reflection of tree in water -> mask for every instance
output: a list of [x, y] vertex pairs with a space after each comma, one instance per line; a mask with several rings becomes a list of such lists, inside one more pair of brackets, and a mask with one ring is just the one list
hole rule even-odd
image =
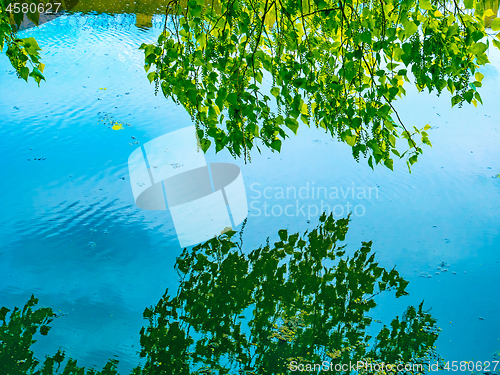
[[291, 363], [346, 363], [364, 360], [389, 363], [403, 362], [422, 363], [437, 357], [432, 347], [438, 336], [434, 318], [420, 306], [408, 308], [401, 318], [396, 317], [373, 337], [372, 318], [367, 315], [376, 305], [374, 297], [381, 292], [392, 292], [398, 297], [405, 295], [407, 283], [395, 269], [388, 271], [378, 265], [371, 250], [371, 242], [365, 242], [351, 257], [345, 257], [345, 245], [341, 246], [336, 242], [344, 240], [348, 227], [348, 218], [336, 221], [331, 217], [322, 216], [318, 227], [302, 236], [298, 234], [288, 235], [286, 230], [279, 231], [280, 241], [257, 249], [247, 254], [242, 251], [241, 232], [239, 241], [234, 241], [234, 231], [182, 253], [175, 265], [181, 277], [181, 284], [176, 296], [172, 297], [166, 293], [156, 306], [145, 311], [144, 316], [149, 319], [150, 325], [141, 331], [142, 356], [147, 359], [143, 374], [227, 374], [286, 374]]
[[[389, 271], [379, 266], [371, 249], [371, 242], [365, 242], [352, 256], [346, 256], [345, 245], [338, 244], [345, 239], [349, 219], [334, 220], [323, 215], [317, 228], [301, 235], [279, 230], [280, 241], [260, 247], [248, 253], [243, 252], [241, 231], [239, 240], [233, 231], [183, 252], [174, 266], [182, 278], [176, 296], [166, 293], [155, 307], [144, 310], [150, 325], [141, 330], [141, 355], [147, 362], [133, 371], [133, 375], [189, 374], [288, 374], [293, 366], [319, 364], [326, 360], [331, 365], [362, 361], [374, 363], [426, 363], [438, 359], [433, 347], [438, 335], [435, 319], [421, 306], [408, 308], [401, 318], [397, 317], [377, 332], [372, 327], [373, 320], [368, 314], [376, 305], [376, 295], [383, 292], [394, 293], [397, 298], [406, 294], [407, 283], [394, 268]], [[32, 310], [37, 300], [33, 299], [21, 310], [14, 310], [8, 318], [6, 308], [0, 309], [0, 373], [12, 375], [21, 374], [116, 375], [116, 361], [110, 361], [101, 372], [79, 368], [74, 360], [65, 361], [63, 352], [46, 358], [41, 367], [30, 349], [34, 332], [46, 333], [55, 314], [49, 309]], [[418, 371], [403, 371], [399, 374], [422, 373]], [[374, 369], [360, 372], [375, 374]], [[350, 371], [335, 371], [340, 374]]]

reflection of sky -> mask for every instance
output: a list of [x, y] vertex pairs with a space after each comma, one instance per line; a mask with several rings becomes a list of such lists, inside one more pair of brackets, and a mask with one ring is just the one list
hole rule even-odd
[[[42, 304], [69, 314], [56, 320], [49, 336], [39, 341], [49, 353], [61, 346], [84, 365], [101, 365], [115, 353], [127, 369], [134, 365], [143, 308], [156, 302], [168, 286], [173, 293], [176, 280], [173, 263], [180, 250], [169, 212], [142, 211], [135, 206], [128, 179], [127, 160], [138, 140], [142, 144], [163, 134], [192, 124], [182, 108], [154, 94], [154, 86], [148, 83], [143, 68], [143, 53], [136, 48], [143, 42], [151, 42], [159, 31], [136, 30], [132, 23], [100, 28], [98, 23], [62, 17], [38, 30], [27, 30], [24, 35], [36, 36], [43, 50], [47, 81], [40, 88], [16, 79], [4, 55], [0, 55], [0, 138], [4, 157], [0, 163], [3, 183], [0, 187], [3, 204], [0, 219], [0, 306], [22, 305], [34, 292]], [[300, 127], [298, 136], [284, 141], [281, 154], [255, 154], [248, 165], [223, 153], [206, 155], [207, 162], [230, 162], [240, 166], [251, 206], [251, 184], [260, 183], [262, 187], [302, 187], [308, 181], [324, 187], [379, 187], [379, 198], [370, 200], [342, 199], [335, 203], [364, 204], [367, 214], [353, 218], [347, 238], [351, 251], [363, 241], [373, 240], [381, 264], [391, 269], [393, 265], [410, 281], [410, 296], [378, 307], [381, 317], [400, 315], [408, 304], [425, 300], [444, 329], [438, 347], [450, 360], [489, 359], [492, 352], [500, 349], [498, 314], [500, 302], [494, 291], [499, 282], [500, 179], [491, 178], [500, 172], [500, 149], [498, 120], [495, 116], [500, 88], [497, 67], [484, 69], [483, 107], [451, 108], [446, 92], [439, 98], [408, 89], [409, 96], [396, 105], [407, 126], [423, 127], [427, 123], [434, 127], [429, 133], [434, 148], [427, 147], [410, 175], [403, 162], [395, 162], [395, 173], [378, 166], [373, 173], [362, 158], [359, 165], [353, 160], [348, 146], [333, 141], [319, 131]], [[246, 245], [260, 244], [283, 227], [291, 233], [311, 228], [317, 222], [301, 216], [250, 216], [244, 238]], [[110, 118], [133, 126], [115, 131], [109, 128]], [[273, 198], [265, 202], [271, 206], [295, 203]], [[448, 271], [435, 275], [441, 260], [449, 264]], [[500, 54], [495, 50], [490, 59], [500, 68]], [[320, 200], [312, 198], [300, 204], [320, 205]], [[109, 120], [99, 122], [105, 112]]]

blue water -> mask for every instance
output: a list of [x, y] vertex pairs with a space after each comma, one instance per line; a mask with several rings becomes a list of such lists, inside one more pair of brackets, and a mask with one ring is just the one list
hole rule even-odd
[[[167, 288], [174, 292], [178, 281], [172, 265], [181, 251], [169, 212], [144, 211], [135, 207], [127, 171], [128, 155], [141, 144], [164, 134], [191, 125], [190, 119], [183, 109], [155, 94], [143, 69], [143, 53], [137, 49], [142, 42], [153, 42], [160, 31], [161, 20], [156, 18], [152, 30], [136, 29], [133, 16], [63, 16], [38, 28], [23, 31], [21, 36], [35, 36], [43, 50], [46, 79], [40, 88], [17, 79], [5, 55], [0, 55], [0, 166], [2, 207], [0, 215], [0, 306], [22, 306], [33, 293], [42, 304], [66, 315], [55, 320], [50, 334], [34, 346], [40, 355], [62, 349], [85, 366], [101, 366], [110, 358], [120, 359], [120, 370], [127, 371], [138, 364], [139, 330], [147, 322], [142, 319], [143, 308], [155, 304]], [[387, 268], [395, 267], [409, 282], [409, 296], [397, 300], [381, 297], [376, 318], [386, 320], [403, 313], [406, 306], [425, 300], [442, 329], [437, 350], [448, 360], [491, 360], [493, 353], [500, 351], [500, 214], [500, 163], [500, 122], [497, 115], [500, 90], [500, 52], [491, 52], [492, 65], [484, 69], [483, 106], [452, 109], [447, 94], [439, 98], [408, 88], [408, 96], [396, 105], [407, 126], [431, 125], [432, 148], [427, 147], [410, 175], [404, 162], [395, 162], [394, 173], [381, 166], [372, 171], [364, 160], [356, 164], [347, 145], [336, 142], [319, 130], [300, 127], [297, 135], [284, 142], [281, 153], [254, 154], [249, 164], [231, 158], [226, 152], [207, 154], [207, 162], [235, 162], [242, 170], [250, 210], [244, 239], [246, 246], [258, 245], [284, 227], [291, 233], [312, 228], [317, 224], [316, 208], [337, 206], [338, 217], [345, 215], [347, 203], [353, 212], [347, 242], [352, 252], [364, 241], [373, 240], [379, 262]], [[113, 123], [125, 124], [121, 130], [112, 130]], [[445, 261], [447, 272], [437, 269]]]

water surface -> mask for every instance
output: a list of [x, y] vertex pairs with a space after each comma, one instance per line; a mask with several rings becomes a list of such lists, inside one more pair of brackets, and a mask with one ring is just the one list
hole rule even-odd
[[[21, 36], [35, 36], [43, 50], [46, 78], [40, 88], [17, 79], [5, 55], [0, 55], [0, 145], [2, 150], [0, 195], [4, 201], [0, 216], [0, 306], [22, 306], [33, 292], [42, 304], [66, 315], [55, 321], [49, 336], [35, 345], [39, 354], [53, 353], [60, 347], [82, 365], [101, 367], [109, 357], [120, 359], [120, 368], [126, 372], [138, 363], [139, 330], [146, 322], [141, 318], [144, 308], [156, 303], [167, 287], [174, 291], [178, 282], [173, 265], [181, 250], [168, 212], [143, 211], [135, 207], [127, 170], [128, 155], [139, 145], [171, 131], [192, 125], [189, 117], [182, 108], [160, 96], [156, 97], [143, 69], [143, 53], [137, 49], [144, 42], [153, 42], [161, 29], [162, 17], [153, 16], [150, 28], [139, 28], [134, 15], [74, 15], [60, 17], [35, 29], [23, 30]], [[241, 167], [250, 208], [244, 240], [248, 248], [276, 238], [277, 230], [287, 228], [291, 233], [315, 227], [318, 214], [307, 216], [307, 209], [326, 205], [356, 208], [346, 241], [353, 252], [363, 241], [374, 240], [373, 248], [384, 268], [396, 267], [410, 283], [408, 298], [380, 300], [377, 319], [403, 314], [405, 307], [424, 299], [443, 329], [438, 344], [439, 352], [448, 360], [491, 360], [493, 353], [500, 350], [499, 302], [500, 267], [500, 177], [500, 127], [498, 112], [500, 53], [494, 49], [489, 57], [493, 64], [484, 69], [483, 107], [452, 108], [447, 94], [438, 97], [408, 89], [408, 97], [396, 104], [407, 126], [430, 124], [433, 148], [427, 148], [409, 175], [404, 162], [395, 162], [395, 172], [379, 167], [372, 171], [364, 160], [356, 164], [347, 145], [341, 144], [316, 129], [299, 128], [298, 136], [284, 141], [281, 153], [254, 154], [249, 165], [231, 158], [226, 152], [206, 154], [207, 162], [231, 162]], [[341, 192], [338, 198], [312, 195], [313, 187]], [[288, 188], [303, 189], [301, 198], [278, 193]], [[122, 131], [110, 128], [115, 123], [124, 124]], [[371, 196], [357, 195], [361, 190], [373, 192]]]

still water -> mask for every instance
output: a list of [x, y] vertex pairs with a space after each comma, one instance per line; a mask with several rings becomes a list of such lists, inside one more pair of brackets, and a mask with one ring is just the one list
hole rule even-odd
[[[34, 36], [40, 43], [47, 81], [41, 87], [18, 80], [5, 55], [0, 55], [0, 166], [2, 207], [0, 215], [0, 306], [23, 306], [32, 293], [45, 305], [64, 315], [54, 321], [50, 334], [34, 345], [39, 356], [63, 349], [81, 365], [101, 367], [110, 358], [120, 359], [120, 369], [127, 372], [139, 363], [139, 329], [147, 323], [141, 318], [143, 310], [157, 302], [167, 288], [174, 291], [179, 281], [172, 265], [182, 252], [168, 211], [146, 211], [136, 208], [130, 185], [126, 160], [136, 147], [161, 135], [192, 125], [186, 111], [160, 96], [156, 97], [143, 69], [143, 53], [137, 49], [142, 42], [153, 43], [162, 28], [162, 17], [153, 17], [150, 27], [136, 27], [136, 16], [74, 15], [60, 17], [35, 29], [23, 30], [20, 37]], [[396, 104], [407, 126], [430, 124], [433, 148], [427, 148], [410, 175], [404, 163], [395, 162], [394, 172], [378, 166], [373, 172], [364, 160], [354, 162], [348, 146], [334, 141], [319, 130], [303, 127], [283, 144], [281, 154], [268, 152], [253, 155], [251, 163], [235, 160], [224, 151], [216, 155], [211, 149], [206, 156], [207, 162], [230, 162], [241, 168], [250, 210], [244, 236], [249, 249], [264, 243], [267, 237], [275, 241], [278, 230], [286, 227], [291, 234], [316, 227], [319, 212], [328, 205], [339, 219], [352, 210], [350, 229], [345, 240], [351, 252], [360, 247], [362, 241], [371, 241], [381, 266], [391, 270], [394, 266], [409, 283], [408, 296], [395, 300], [381, 296], [375, 317], [383, 321], [403, 313], [406, 306], [424, 301], [443, 330], [437, 342], [438, 352], [447, 360], [491, 360], [500, 349], [500, 182], [500, 123], [497, 116], [500, 91], [500, 52], [492, 49], [481, 92], [485, 105], [451, 109], [448, 95], [438, 97], [408, 89], [408, 96]], [[114, 124], [123, 124], [123, 129], [113, 130]]]

